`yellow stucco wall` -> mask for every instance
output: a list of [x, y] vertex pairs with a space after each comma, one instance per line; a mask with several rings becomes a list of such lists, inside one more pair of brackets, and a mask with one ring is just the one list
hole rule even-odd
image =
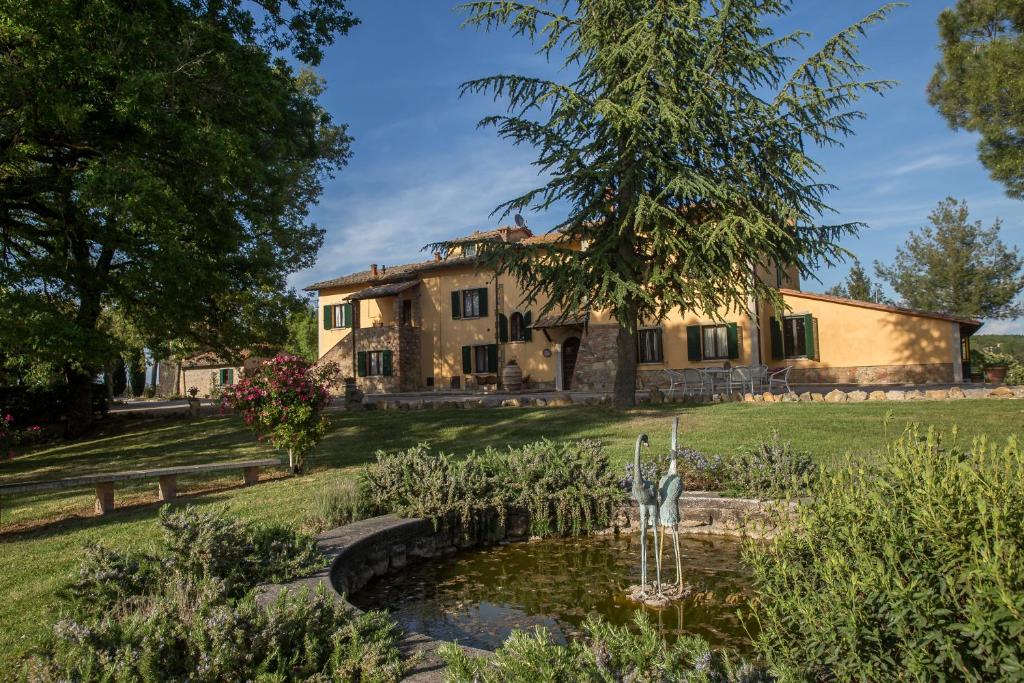
[[[812, 314], [816, 322], [819, 361], [795, 359], [785, 361], [795, 367], [839, 367], [909, 365], [952, 363], [959, 353], [959, 349], [955, 344], [957, 323], [947, 320], [815, 299], [787, 293], [783, 298], [790, 310], [786, 315]], [[766, 363], [772, 363], [768, 320], [772, 311], [764, 306], [761, 318], [763, 333], [762, 346]]]

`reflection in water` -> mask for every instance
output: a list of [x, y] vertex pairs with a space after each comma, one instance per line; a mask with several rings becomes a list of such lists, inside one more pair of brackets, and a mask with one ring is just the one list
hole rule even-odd
[[[631, 624], [637, 605], [625, 598], [625, 588], [639, 581], [639, 535], [620, 535], [521, 543], [468, 552], [407, 567], [401, 573], [373, 581], [355, 595], [352, 602], [362, 609], [386, 609], [407, 629], [485, 649], [495, 649], [514, 631], [544, 625], [559, 643], [577, 635], [587, 614], [598, 614], [614, 624]], [[683, 632], [704, 636], [714, 646], [725, 645], [749, 651], [749, 638], [736, 611], [745, 610], [750, 576], [739, 564], [740, 542], [726, 538], [680, 538], [684, 580], [697, 588], [695, 596], [663, 610], [648, 609], [651, 619], [670, 639]], [[673, 566], [666, 579], [675, 580]]]

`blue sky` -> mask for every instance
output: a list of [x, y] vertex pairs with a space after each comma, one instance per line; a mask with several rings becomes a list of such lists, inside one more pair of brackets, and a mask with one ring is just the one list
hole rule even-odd
[[[520, 39], [458, 28], [461, 20], [451, 0], [350, 0], [349, 7], [363, 22], [331, 48], [319, 70], [329, 87], [321, 100], [338, 121], [347, 122], [355, 140], [352, 160], [327, 187], [321, 202], [311, 215], [328, 233], [316, 266], [291, 277], [294, 286], [366, 268], [371, 263], [398, 264], [427, 258], [420, 248], [426, 243], [497, 225], [489, 215], [496, 205], [537, 183], [531, 151], [500, 141], [491, 130], [476, 130], [476, 120], [500, 108], [487, 97], [458, 98], [458, 85], [465, 80], [503, 72], [556, 76], [557, 72]], [[816, 156], [827, 168], [823, 179], [839, 187], [829, 198], [839, 220], [862, 221], [870, 226], [844, 244], [866, 264], [890, 259], [909, 231], [922, 226], [934, 205], [948, 194], [967, 200], [974, 218], [988, 222], [1003, 218], [1003, 241], [1024, 247], [1024, 203], [1009, 199], [977, 161], [974, 135], [952, 131], [927, 102], [925, 88], [938, 57], [936, 19], [940, 10], [953, 2], [917, 0], [872, 29], [862, 43], [862, 61], [871, 67], [870, 77], [900, 81], [885, 97], [868, 97], [860, 105], [868, 115], [843, 148], [823, 149]], [[879, 6], [879, 0], [832, 2], [794, 0], [792, 13], [777, 25], [780, 32], [800, 27], [812, 33], [811, 47]], [[848, 267], [820, 271], [821, 282], [804, 282], [804, 289], [820, 291], [843, 279]], [[1024, 333], [1024, 319], [988, 323], [983, 331]], [[563, 216], [527, 216], [535, 232], [543, 232]]]

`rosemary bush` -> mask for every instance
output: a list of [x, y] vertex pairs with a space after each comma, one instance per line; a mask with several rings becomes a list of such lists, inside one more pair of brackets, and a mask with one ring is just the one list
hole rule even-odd
[[818, 479], [819, 467], [808, 454], [794, 450], [790, 442], [781, 440], [778, 432], [773, 431], [770, 441], [759, 444], [748, 453], [742, 453], [728, 464], [726, 478], [726, 489], [734, 493], [765, 498], [779, 497], [807, 492]]
[[602, 681], [641, 681], [648, 683], [758, 683], [774, 680], [767, 673], [732, 657], [728, 652], [712, 650], [704, 640], [695, 636], [683, 636], [670, 646], [643, 612], [637, 612], [635, 629], [611, 625], [596, 618], [590, 618], [584, 623], [585, 637], [563, 645], [553, 643], [544, 627], [539, 627], [530, 633], [516, 631], [490, 658], [471, 658], [453, 644], [442, 645], [439, 652], [448, 665], [448, 680], [453, 683], [535, 683], [539, 681], [557, 681], [566, 683]]
[[530, 513], [532, 533], [536, 535], [577, 534], [608, 526], [615, 503], [624, 498], [599, 442], [585, 440], [561, 445], [545, 440], [505, 452], [489, 449], [460, 458], [444, 453], [433, 453], [426, 444], [393, 454], [378, 452], [376, 461], [361, 471], [358, 482], [360, 510], [368, 515], [390, 513], [408, 517], [426, 517], [438, 522], [455, 517], [466, 531], [496, 522], [503, 525], [509, 508], [522, 508]]
[[1024, 679], [1024, 456], [1013, 438], [1002, 448], [980, 440], [967, 449], [929, 429], [926, 435], [911, 427], [893, 444], [873, 469], [847, 459], [814, 488], [814, 501], [800, 507], [796, 517], [781, 520], [780, 534], [773, 544], [750, 544], [744, 558], [753, 568], [758, 598], [754, 606], [759, 625], [758, 649], [775, 670], [794, 680], [988, 681]]
[[314, 496], [312, 508], [305, 521], [305, 526], [317, 532], [348, 524], [363, 518], [360, 508], [358, 490], [354, 481], [349, 477], [327, 484]]
[[399, 680], [407, 669], [395, 645], [400, 636], [396, 625], [380, 613], [349, 615], [326, 593], [284, 593], [266, 609], [256, 604], [253, 588], [261, 582], [290, 580], [320, 567], [323, 561], [310, 537], [276, 527], [249, 526], [228, 518], [220, 511], [200, 511], [192, 508], [170, 513], [166, 507], [159, 517], [165, 534], [159, 551], [152, 554], [116, 551], [97, 546], [87, 550], [79, 571], [64, 591], [62, 615], [42, 653], [24, 663], [23, 678], [29, 681], [116, 681], [120, 682], [179, 681], [368, 681], [386, 683]]

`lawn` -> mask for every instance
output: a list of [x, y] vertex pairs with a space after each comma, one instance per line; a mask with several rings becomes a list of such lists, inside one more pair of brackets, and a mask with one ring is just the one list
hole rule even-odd
[[[981, 435], [1004, 441], [1012, 432], [1024, 432], [1024, 401], [973, 400], [953, 402], [873, 402], [839, 405], [812, 403], [642, 407], [623, 413], [600, 407], [401, 411], [334, 415], [331, 432], [314, 455], [312, 471], [303, 477], [277, 477], [250, 489], [240, 487], [240, 474], [184, 478], [179, 481], [180, 504], [223, 504], [233, 513], [249, 519], [299, 525], [306, 517], [318, 492], [353, 473], [379, 449], [394, 450], [425, 442], [445, 451], [460, 453], [489, 446], [516, 445], [541, 438], [559, 439], [600, 438], [615, 462], [622, 465], [630, 458], [637, 433], [648, 432], [655, 449], [667, 449], [672, 415], [681, 415], [682, 444], [712, 454], [731, 455], [764, 439], [773, 428], [825, 465], [847, 452], [870, 459], [909, 422], [959, 427], [962, 440]], [[40, 493], [3, 499], [0, 551], [0, 661], [10, 662], [38, 642], [54, 619], [57, 591], [75, 566], [82, 546], [99, 541], [112, 546], [148, 546], [156, 537], [155, 481], [117, 486], [116, 501], [121, 510], [100, 519], [91, 515], [93, 495], [89, 490]], [[180, 419], [120, 419], [89, 439], [42, 448], [0, 466], [3, 483], [103, 471], [261, 457], [274, 453], [256, 442], [238, 418], [221, 417], [190, 422]]]

